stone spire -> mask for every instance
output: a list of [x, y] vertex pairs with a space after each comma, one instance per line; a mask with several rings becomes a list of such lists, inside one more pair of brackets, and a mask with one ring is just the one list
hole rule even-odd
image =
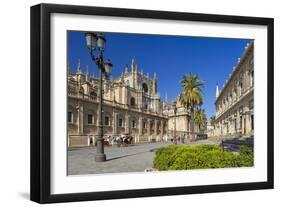
[[78, 59], [77, 72], [75, 73], [80, 74], [82, 74], [81, 63], [80, 64], [80, 59]]
[[216, 83], [216, 98], [218, 98], [219, 94], [219, 90], [218, 83]]
[[164, 100], [165, 103], [168, 103], [168, 99], [167, 92], [166, 92]]
[[124, 84], [124, 75], [122, 70], [121, 80], [120, 78], [122, 84], [123, 82]]
[[168, 109], [168, 102], [167, 91], [165, 94], [164, 100], [162, 105], [164, 110]]
[[131, 66], [132, 70], [135, 64], [135, 60], [136, 59], [132, 58], [131, 62]]
[[135, 62], [135, 60], [136, 59], [132, 58], [131, 67], [131, 72], [136, 72], [137, 70], [137, 66]]
[[153, 78], [152, 82], [153, 80], [152, 90], [154, 94], [157, 94], [157, 76], [155, 72], [154, 73]]
[[128, 72], [128, 66], [126, 65], [124, 74], [127, 74]]
[[154, 76], [153, 79], [156, 80], [157, 80], [157, 76], [156, 72], [154, 72]]
[[89, 81], [90, 77], [89, 76], [89, 69], [87, 64], [86, 68], [85, 79], [87, 81]]
[[147, 79], [149, 79], [149, 73], [147, 71]]

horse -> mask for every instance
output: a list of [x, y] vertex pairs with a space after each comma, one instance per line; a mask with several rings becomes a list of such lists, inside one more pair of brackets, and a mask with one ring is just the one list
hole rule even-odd
[[113, 146], [116, 142], [117, 146], [119, 146], [120, 148], [121, 145], [126, 146], [128, 146], [128, 144], [131, 144], [133, 139], [133, 137], [131, 136], [122, 134], [122, 135], [115, 137], [112, 138], [111, 143]]

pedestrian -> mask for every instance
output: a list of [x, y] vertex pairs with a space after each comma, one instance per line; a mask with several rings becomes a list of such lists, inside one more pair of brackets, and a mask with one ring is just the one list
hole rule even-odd
[[183, 145], [184, 142], [184, 138], [186, 137], [182, 136], [181, 138], [181, 142]]

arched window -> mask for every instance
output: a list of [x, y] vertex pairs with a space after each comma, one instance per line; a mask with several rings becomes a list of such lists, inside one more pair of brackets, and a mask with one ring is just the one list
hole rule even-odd
[[92, 125], [93, 123], [93, 114], [88, 114], [88, 118], [87, 116], [88, 120], [87, 118], [88, 125]]
[[130, 101], [130, 105], [133, 106], [135, 106], [136, 102], [135, 104], [135, 98], [133, 97], [131, 97]]
[[68, 111], [68, 123], [73, 123], [73, 115], [72, 111]]
[[153, 130], [154, 128], [154, 123], [152, 121], [150, 124], [150, 129]]
[[123, 127], [123, 119], [121, 118], [119, 118], [118, 126], [121, 127]]
[[144, 83], [143, 82], [142, 87], [143, 92], [147, 93], [148, 91], [148, 87], [146, 83]]
[[147, 122], [143, 121], [143, 129], [146, 129], [147, 128], [146, 123]]
[[250, 83], [252, 87], [254, 84], [254, 72], [253, 69], [250, 73]]
[[157, 128], [159, 131], [160, 129], [160, 123], [158, 121]]
[[132, 120], [132, 128], [136, 128], [137, 126], [136, 125], [136, 121], [134, 120]]
[[97, 100], [97, 93], [93, 91], [90, 93], [90, 98], [95, 100], [96, 98]]
[[106, 126], [110, 126], [110, 118], [107, 114], [104, 118], [104, 125]]

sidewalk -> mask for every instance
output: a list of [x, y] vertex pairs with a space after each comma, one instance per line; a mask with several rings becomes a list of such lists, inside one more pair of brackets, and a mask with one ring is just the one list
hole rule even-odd
[[79, 148], [73, 149], [68, 150], [68, 175], [87, 174], [99, 174], [106, 173], [129, 172], [144, 172], [145, 169], [150, 168], [153, 166], [154, 151], [158, 148], [169, 145], [173, 143], [146, 143], [144, 144], [133, 144], [126, 147], [119, 147], [115, 146], [111, 147], [112, 146], [105, 147], [105, 153], [107, 157], [107, 161], [103, 162], [95, 162], [96, 147]]
[[[105, 153], [107, 157], [107, 161], [103, 162], [95, 162], [96, 147], [77, 148], [73, 148], [68, 150], [68, 175], [91, 174], [115, 173], [128, 172], [144, 172], [145, 169], [152, 168], [155, 151], [162, 146], [166, 146], [174, 144], [172, 142], [164, 143], [156, 142], [158, 143], [153, 143], [133, 144], [126, 147], [108, 146], [105, 147]], [[206, 144], [214, 144], [213, 142], [206, 140], [200, 140], [200, 141], [184, 143], [189, 145]]]

